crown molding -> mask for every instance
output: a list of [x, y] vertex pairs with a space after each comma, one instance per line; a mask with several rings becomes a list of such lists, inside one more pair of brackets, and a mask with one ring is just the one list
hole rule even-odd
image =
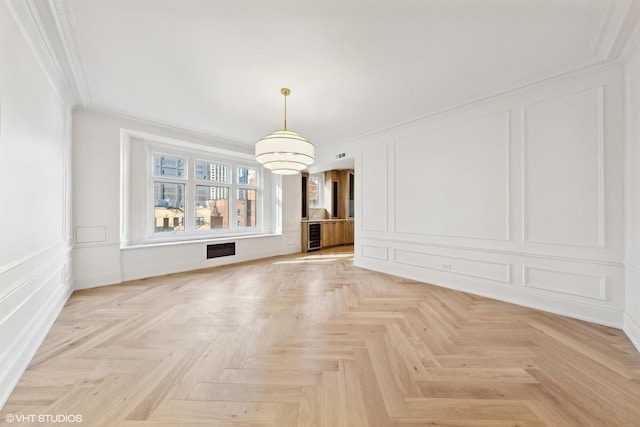
[[621, 35], [621, 32], [626, 23], [635, 0], [609, 0], [594, 46], [593, 53], [604, 60], [611, 59], [616, 44]]
[[525, 80], [516, 81], [488, 94], [424, 115], [370, 131], [360, 133], [344, 139], [336, 143], [324, 146], [318, 149], [319, 153], [349, 143], [354, 143], [363, 139], [381, 136], [386, 132], [416, 123], [425, 120], [434, 119], [455, 111], [494, 101], [504, 96], [514, 95], [548, 85], [552, 85], [573, 77], [578, 77], [592, 73], [604, 72], [622, 68], [623, 64], [618, 60], [605, 61], [594, 56], [586, 60], [580, 61], [533, 76]]
[[71, 6], [68, 0], [49, 0], [49, 6], [56, 24], [57, 35], [56, 39], [60, 41], [60, 49], [64, 52], [66, 79], [72, 86], [77, 99], [80, 105], [88, 105], [90, 101], [87, 78], [78, 53], [79, 49], [79, 42]]
[[622, 52], [620, 56], [620, 62], [625, 66], [633, 56], [638, 54], [639, 49], [635, 49], [640, 45], [640, 20], [638, 20]]
[[64, 103], [68, 105], [84, 105], [89, 102], [84, 74], [79, 64], [76, 46], [77, 40], [70, 7], [66, 0], [50, 0], [46, 2], [31, 0], [4, 0], [9, 10], [54, 89]]
[[30, 0], [5, 0], [8, 9], [26, 40], [34, 55], [61, 101], [67, 104], [73, 104], [73, 97], [69, 89], [62, 73], [60, 65], [48, 39], [35, 4]]

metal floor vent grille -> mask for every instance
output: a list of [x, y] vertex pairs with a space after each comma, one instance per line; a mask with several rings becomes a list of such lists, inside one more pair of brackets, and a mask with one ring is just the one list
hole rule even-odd
[[231, 242], [233, 243], [215, 244], [207, 245], [207, 254], [206, 258], [208, 259], [220, 257], [229, 256], [235, 255], [235, 242]]

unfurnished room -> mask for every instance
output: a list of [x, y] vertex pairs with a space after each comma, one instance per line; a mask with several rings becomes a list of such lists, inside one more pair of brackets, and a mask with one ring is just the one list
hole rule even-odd
[[316, 427], [417, 426], [640, 426], [640, 0], [270, 0], [0, 0], [0, 426], [311, 426]]

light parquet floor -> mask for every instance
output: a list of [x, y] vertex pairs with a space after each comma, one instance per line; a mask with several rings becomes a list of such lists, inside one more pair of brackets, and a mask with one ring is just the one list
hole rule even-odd
[[640, 355], [621, 331], [488, 299], [352, 267], [351, 247], [321, 251], [135, 281], [73, 294], [0, 414], [0, 424], [7, 425], [6, 414], [79, 414], [85, 426], [396, 426], [640, 426]]

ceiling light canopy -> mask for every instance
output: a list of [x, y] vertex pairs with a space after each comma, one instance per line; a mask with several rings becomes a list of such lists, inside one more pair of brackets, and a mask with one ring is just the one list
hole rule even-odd
[[286, 98], [290, 93], [290, 89], [282, 87], [281, 92], [284, 96], [284, 129], [275, 131], [265, 137], [256, 143], [255, 148], [255, 152], [256, 160], [274, 173], [285, 175], [291, 175], [296, 174], [303, 170], [308, 166], [313, 163], [315, 152], [313, 144], [308, 141], [297, 133], [287, 129], [286, 108]]

